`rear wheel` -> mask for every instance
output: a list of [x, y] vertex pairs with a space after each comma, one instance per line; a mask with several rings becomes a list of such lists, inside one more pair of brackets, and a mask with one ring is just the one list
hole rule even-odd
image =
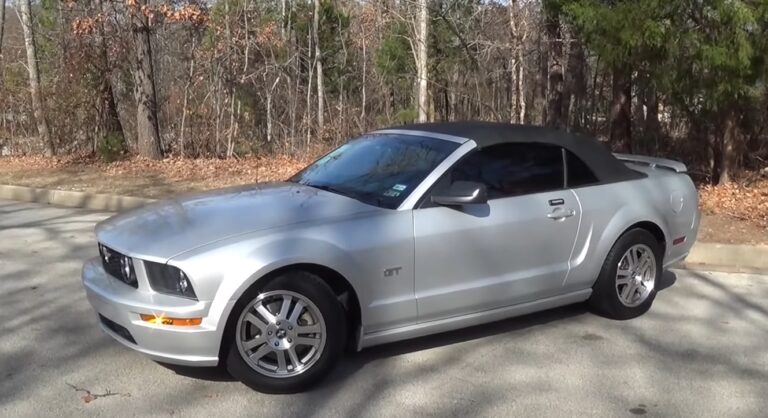
[[593, 310], [604, 316], [615, 319], [630, 319], [641, 315], [650, 309], [656, 294], [656, 286], [661, 278], [662, 270], [662, 253], [661, 246], [651, 233], [643, 229], [633, 229], [622, 235], [609, 252], [594, 287], [589, 303]]
[[249, 291], [241, 299], [233, 312], [237, 312], [236, 322], [232, 324], [227, 362], [227, 370], [235, 377], [256, 390], [271, 393], [291, 393], [303, 390], [325, 376], [337, 361], [344, 347], [346, 332], [346, 320], [343, 309], [330, 287], [316, 276], [305, 272], [297, 271], [287, 273], [271, 281], [261, 291]]

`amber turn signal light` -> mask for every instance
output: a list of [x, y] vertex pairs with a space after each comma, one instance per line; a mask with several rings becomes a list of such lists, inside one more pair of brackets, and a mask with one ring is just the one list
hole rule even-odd
[[140, 314], [141, 319], [146, 322], [159, 325], [184, 326], [193, 326], [200, 325], [202, 321], [202, 318], [172, 318], [147, 314]]

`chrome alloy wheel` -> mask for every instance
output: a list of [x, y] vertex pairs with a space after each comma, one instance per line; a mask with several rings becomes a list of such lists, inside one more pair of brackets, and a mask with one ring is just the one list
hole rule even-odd
[[628, 307], [636, 307], [644, 302], [654, 288], [657, 270], [656, 262], [656, 258], [652, 250], [646, 244], [636, 244], [628, 249], [619, 261], [617, 270], [615, 287], [621, 303]]
[[277, 378], [286, 378], [296, 376], [311, 368], [322, 355], [327, 334], [324, 320], [315, 304], [302, 295], [294, 292], [280, 290], [262, 293], [244, 309], [237, 323], [236, 344], [241, 355], [248, 365], [262, 375]]

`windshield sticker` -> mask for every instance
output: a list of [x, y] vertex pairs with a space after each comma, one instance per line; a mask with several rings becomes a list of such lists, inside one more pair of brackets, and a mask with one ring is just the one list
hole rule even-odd
[[388, 190], [383, 193], [383, 195], [386, 197], [399, 197], [400, 193], [401, 194], [399, 191], [393, 190]]
[[407, 185], [401, 184], [397, 184], [392, 187], [392, 190], [399, 191], [404, 191], [407, 187]]

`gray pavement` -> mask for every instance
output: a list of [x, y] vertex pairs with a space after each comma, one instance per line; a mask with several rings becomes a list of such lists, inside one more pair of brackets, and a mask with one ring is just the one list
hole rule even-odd
[[[675, 270], [664, 275], [664, 288], [649, 313], [635, 320], [620, 322], [596, 317], [577, 305], [460, 331], [370, 349], [345, 359], [331, 377], [314, 390], [298, 395], [265, 395], [253, 392], [217, 369], [198, 369], [163, 366], [125, 348], [100, 332], [78, 278], [82, 261], [97, 254], [92, 231], [95, 223], [107, 214], [0, 200], [0, 416], [271, 416], [607, 416], [716, 416], [765, 417], [768, 412], [768, 276]], [[110, 396], [91, 399], [71, 386]]]

